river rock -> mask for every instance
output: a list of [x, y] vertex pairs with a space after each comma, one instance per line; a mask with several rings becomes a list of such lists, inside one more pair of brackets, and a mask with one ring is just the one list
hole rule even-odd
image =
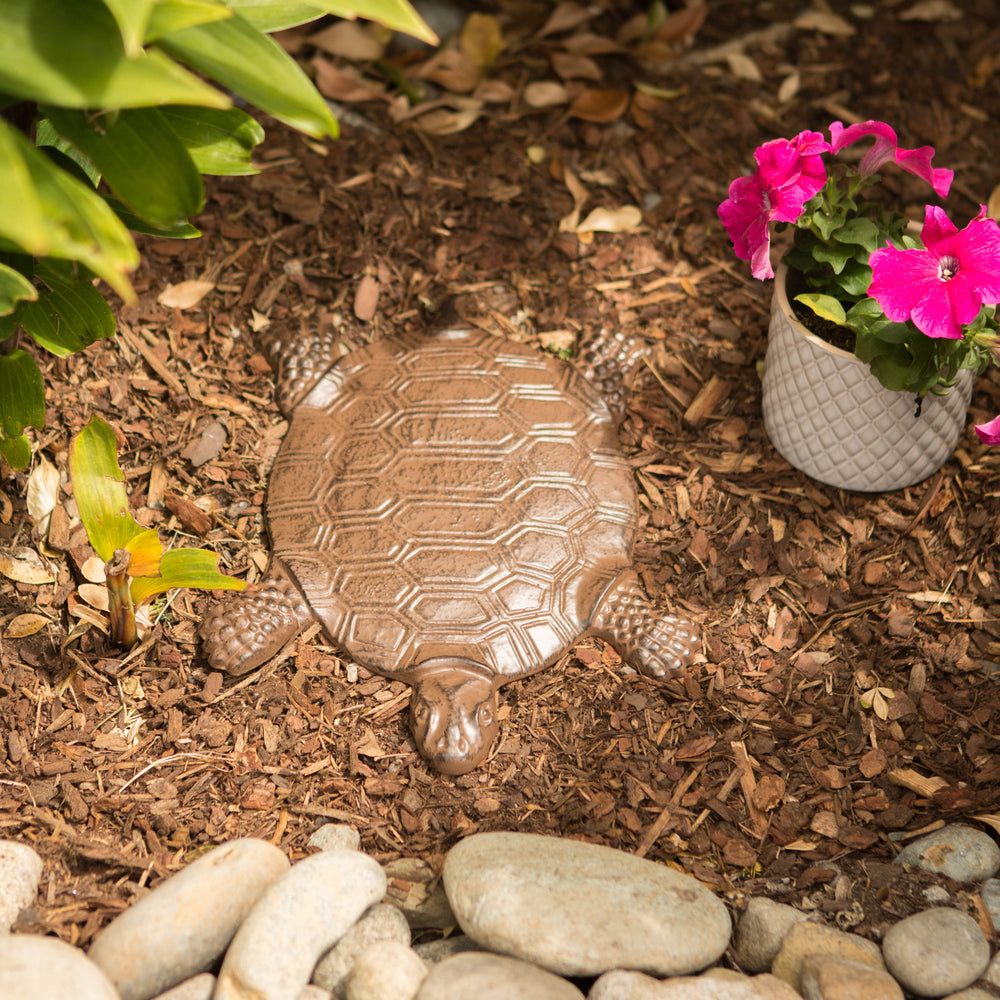
[[385, 895], [386, 879], [382, 869], [372, 858], [354, 850], [332, 850], [313, 855], [297, 863], [266, 890], [238, 931], [225, 955], [213, 1000], [295, 1000], [306, 985], [319, 957], [342, 937], [368, 907]]
[[980, 889], [980, 896], [991, 918], [994, 928], [1000, 931], [1000, 879], [990, 878], [984, 881]]
[[155, 1000], [210, 1000], [214, 991], [216, 982], [215, 976], [209, 973], [203, 973], [189, 979], [158, 996]]
[[895, 859], [896, 864], [910, 864], [930, 872], [944, 875], [956, 881], [965, 882], [976, 881], [996, 875], [1000, 868], [1000, 848], [991, 836], [981, 830], [961, 824], [950, 824], [914, 841], [904, 848]]
[[614, 970], [598, 977], [587, 996], [587, 1000], [801, 1000], [798, 994], [784, 982], [769, 974], [746, 976], [737, 974], [733, 977], [712, 975], [692, 977], [679, 977], [663, 980], [629, 970]]
[[876, 944], [860, 936], [841, 931], [824, 924], [808, 921], [795, 924], [788, 932], [772, 965], [771, 972], [792, 986], [795, 990], [800, 990], [801, 969], [807, 955], [824, 955], [854, 962], [884, 971], [885, 967], [879, 948]]
[[735, 957], [739, 966], [747, 972], [756, 973], [768, 971], [781, 946], [783, 940], [793, 925], [808, 919], [806, 914], [789, 905], [780, 903], [764, 897], [751, 897], [738, 922], [736, 940]]
[[996, 987], [1000, 988], [1000, 950], [993, 957], [982, 977], [985, 981]]
[[492, 832], [472, 835], [453, 847], [445, 859], [442, 877], [449, 903], [462, 930], [486, 949], [523, 959], [565, 976], [587, 976], [622, 967], [663, 975], [681, 975], [710, 966], [727, 948], [731, 927], [727, 907], [695, 879], [664, 866], [608, 847], [532, 834]]
[[397, 941], [381, 940], [370, 945], [359, 954], [348, 975], [346, 987], [346, 1000], [413, 1000], [421, 984], [428, 973], [428, 967], [412, 948]]
[[889, 973], [867, 965], [827, 955], [807, 955], [802, 963], [800, 976], [801, 990], [804, 1000], [904, 1000], [903, 990]]
[[119, 995], [105, 973], [79, 950], [56, 938], [25, 934], [0, 935], [0, 999], [9, 1000], [119, 1000]]
[[966, 913], [951, 908], [935, 908], [906, 917], [888, 930], [884, 936], [882, 950], [887, 968], [905, 990], [926, 997], [939, 997], [966, 988], [983, 974], [990, 962], [990, 947], [977, 922]]
[[341, 824], [327, 823], [320, 826], [309, 838], [307, 846], [324, 850], [360, 850], [360, 833], [353, 827]]
[[471, 938], [464, 934], [454, 934], [449, 937], [419, 944], [414, 949], [421, 958], [429, 964], [436, 964], [453, 955], [468, 951], [482, 950]]
[[391, 904], [379, 903], [370, 908], [319, 961], [312, 973], [311, 982], [331, 992], [337, 1000], [342, 1000], [345, 994], [347, 977], [356, 959], [366, 948], [379, 941], [393, 941], [407, 948], [411, 940], [410, 928], [403, 914]]
[[88, 955], [103, 969], [121, 994], [121, 1000], [146, 1000], [212, 967], [266, 887], [290, 866], [281, 850], [260, 839], [237, 839], [212, 850], [159, 885], [115, 919], [98, 935]]
[[431, 969], [416, 995], [415, 1000], [583, 1000], [583, 994], [574, 986], [565, 980], [534, 965], [504, 956], [480, 952], [465, 952], [445, 960]]
[[11, 841], [0, 841], [0, 933], [6, 933], [10, 929], [21, 910], [35, 901], [43, 867], [41, 858], [29, 845]]

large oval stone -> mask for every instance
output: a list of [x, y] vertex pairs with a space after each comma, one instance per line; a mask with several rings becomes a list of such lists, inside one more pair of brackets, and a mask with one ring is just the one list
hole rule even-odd
[[564, 976], [595, 976], [614, 968], [630, 968], [661, 976], [680, 976], [709, 966], [721, 956], [730, 940], [731, 922], [725, 905], [695, 879], [657, 863], [601, 846], [531, 834], [493, 832], [473, 835], [456, 845], [446, 857], [442, 877], [449, 901], [462, 930], [486, 949], [521, 958]]
[[56, 938], [24, 934], [0, 935], [0, 998], [12, 1000], [54, 1000], [71, 997], [75, 1000], [119, 1000], [119, 995], [105, 974], [79, 950]]
[[476, 952], [465, 952], [447, 959], [433, 968], [424, 980], [414, 1000], [583, 1000], [583, 994], [571, 983], [535, 966], [499, 955]]

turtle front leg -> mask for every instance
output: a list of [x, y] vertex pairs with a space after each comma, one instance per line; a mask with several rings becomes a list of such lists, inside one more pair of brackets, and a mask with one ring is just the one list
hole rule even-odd
[[588, 336], [580, 345], [573, 363], [580, 372], [600, 393], [618, 425], [624, 419], [628, 384], [632, 374], [648, 347], [635, 337], [618, 330], [612, 331], [602, 330]]
[[283, 414], [289, 416], [298, 403], [339, 358], [338, 335], [332, 327], [307, 326], [296, 335], [273, 334], [262, 337], [262, 346], [269, 360], [276, 371], [276, 400]]
[[635, 572], [629, 569], [620, 575], [608, 589], [597, 607], [590, 631], [614, 645], [623, 657], [647, 676], [663, 678], [676, 675], [688, 665], [700, 648], [700, 631], [693, 622], [676, 616], [665, 614], [650, 602]]
[[212, 668], [236, 675], [243, 675], [261, 664], [278, 652], [285, 643], [310, 624], [314, 619], [301, 593], [289, 577], [278, 568], [272, 567], [271, 573], [257, 585], [233, 595], [209, 611], [199, 629], [205, 653]]

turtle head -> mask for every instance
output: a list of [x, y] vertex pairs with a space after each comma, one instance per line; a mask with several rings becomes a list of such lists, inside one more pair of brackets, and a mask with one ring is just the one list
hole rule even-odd
[[484, 666], [466, 658], [445, 656], [426, 660], [414, 668], [414, 690], [411, 702], [411, 724], [414, 738], [421, 753], [438, 771], [451, 775], [463, 774], [478, 766], [484, 759], [497, 733], [497, 686], [494, 673]]

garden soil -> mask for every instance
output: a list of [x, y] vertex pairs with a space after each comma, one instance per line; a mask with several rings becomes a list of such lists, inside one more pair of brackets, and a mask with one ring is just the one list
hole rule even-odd
[[[366, 63], [339, 30], [283, 38], [338, 107], [342, 137], [317, 142], [269, 121], [256, 177], [209, 179], [200, 241], [143, 240], [137, 303], [119, 308], [119, 335], [64, 361], [45, 356], [48, 424], [35, 434], [37, 457], [64, 473], [48, 525], [28, 514], [28, 473], [1, 469], [0, 547], [37, 553], [0, 582], [0, 836], [32, 844], [46, 863], [39, 899], [17, 926], [83, 945], [130, 902], [212, 846], [243, 835], [267, 839], [300, 858], [314, 829], [328, 821], [356, 826], [366, 851], [391, 866], [391, 893], [412, 906], [433, 895], [444, 852], [474, 831], [521, 830], [606, 844], [689, 872], [735, 905], [754, 893], [794, 903], [871, 937], [926, 903], [922, 890], [934, 880], [994, 935], [976, 891], [891, 864], [908, 840], [953, 821], [996, 832], [1000, 823], [1000, 452], [981, 447], [971, 426], [1000, 412], [1000, 376], [978, 379], [968, 426], [952, 459], [928, 481], [895, 493], [868, 496], [821, 486], [788, 466], [764, 437], [759, 405], [770, 291], [733, 254], [715, 210], [762, 140], [874, 117], [894, 125], [904, 146], [931, 144], [957, 177], [946, 208], [961, 226], [985, 203], [1000, 216], [1000, 18], [989, 0], [836, 4], [709, 2], [647, 38], [633, 7], [602, 0], [587, 7], [515, 1], [480, 7], [456, 57], [395, 48]], [[172, 545], [214, 548], [225, 571], [256, 582], [266, 570], [269, 543], [261, 515], [270, 467], [286, 427], [259, 337], [333, 325], [345, 351], [390, 333], [420, 328], [454, 294], [471, 304], [478, 323], [515, 339], [563, 350], [594, 329], [620, 328], [649, 342], [622, 433], [643, 506], [636, 560], [649, 593], [704, 628], [704, 655], [680, 680], [643, 679], [598, 641], [583, 641], [550, 669], [506, 687], [499, 742], [486, 765], [459, 779], [434, 774], [417, 754], [407, 728], [408, 688], [360, 670], [314, 630], [238, 681], [208, 669], [196, 633], [211, 594], [175, 591], [128, 654], [108, 645], [93, 561], [65, 477], [69, 439], [96, 413], [116, 427], [135, 516]], [[884, 192], [918, 219], [929, 190], [920, 180], [889, 167]], [[448, 921], [428, 909], [426, 936]]]

